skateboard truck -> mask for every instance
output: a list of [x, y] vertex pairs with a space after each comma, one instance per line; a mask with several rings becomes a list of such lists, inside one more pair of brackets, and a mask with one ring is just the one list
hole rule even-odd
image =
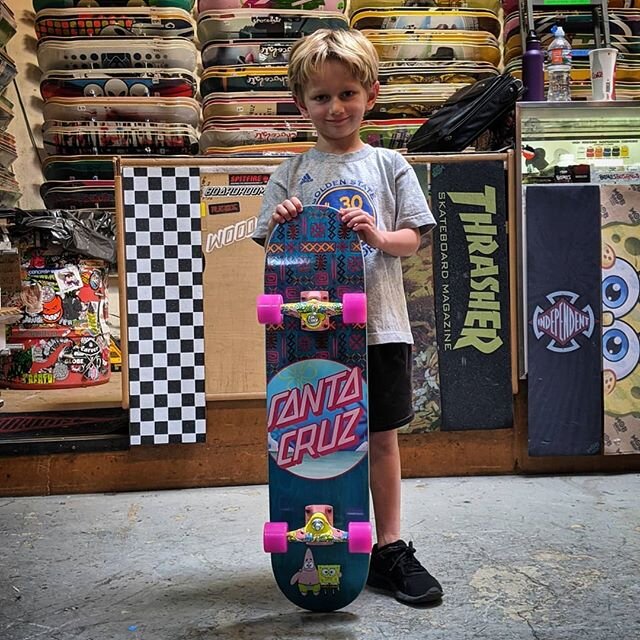
[[362, 293], [345, 293], [342, 297], [342, 302], [333, 302], [329, 301], [328, 291], [302, 291], [300, 302], [284, 303], [281, 294], [263, 294], [258, 297], [257, 304], [258, 321], [262, 324], [282, 324], [284, 315], [300, 318], [302, 329], [312, 331], [323, 331], [330, 328], [330, 317], [337, 315], [342, 315], [344, 324], [365, 324], [367, 319], [366, 294]]
[[287, 532], [287, 538], [289, 542], [303, 542], [310, 545], [327, 544], [331, 544], [335, 542], [345, 542], [348, 538], [348, 533], [333, 526], [333, 507], [330, 505], [308, 505], [305, 509], [305, 526], [295, 530]]
[[369, 521], [350, 521], [346, 532], [333, 526], [333, 507], [329, 505], [307, 505], [305, 509], [305, 525], [301, 528], [289, 531], [287, 522], [266, 522], [264, 529], [263, 537], [264, 551], [271, 553], [285, 553], [289, 542], [298, 542], [310, 545], [327, 545], [347, 541], [350, 553], [371, 553], [372, 539], [371, 525]]

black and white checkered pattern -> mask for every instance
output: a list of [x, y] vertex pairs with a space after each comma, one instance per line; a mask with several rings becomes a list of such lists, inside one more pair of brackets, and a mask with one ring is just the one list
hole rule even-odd
[[193, 167], [123, 167], [123, 180], [128, 338], [128, 356], [131, 445], [204, 442], [206, 433], [205, 370], [203, 295], [203, 268], [200, 207], [200, 170]]

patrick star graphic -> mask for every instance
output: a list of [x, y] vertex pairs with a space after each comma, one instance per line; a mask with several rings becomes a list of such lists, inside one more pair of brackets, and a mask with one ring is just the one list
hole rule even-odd
[[293, 575], [290, 581], [290, 585], [298, 584], [298, 588], [301, 594], [306, 596], [310, 590], [315, 595], [319, 594], [321, 588], [318, 571], [311, 550], [307, 549], [305, 554], [302, 568]]

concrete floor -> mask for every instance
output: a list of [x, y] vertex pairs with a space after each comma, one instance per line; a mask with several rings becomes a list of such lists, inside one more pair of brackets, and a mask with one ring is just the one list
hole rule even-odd
[[261, 529], [267, 513], [266, 486], [101, 495], [0, 498], [0, 639], [7, 640], [211, 640], [215, 639], [444, 640], [486, 639], [491, 640], [637, 640], [640, 636], [640, 507], [638, 474], [600, 476], [442, 478], [404, 481], [404, 535], [413, 539], [423, 562], [441, 581], [447, 595], [440, 606], [413, 609], [368, 589], [347, 609], [331, 614], [310, 614], [295, 608], [280, 594], [272, 578], [269, 559], [261, 550]]

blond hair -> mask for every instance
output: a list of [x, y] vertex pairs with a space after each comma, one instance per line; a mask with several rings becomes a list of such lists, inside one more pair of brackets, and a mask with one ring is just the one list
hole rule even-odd
[[288, 70], [289, 86], [294, 96], [299, 98], [303, 97], [304, 89], [311, 77], [319, 72], [328, 60], [334, 60], [342, 63], [347, 67], [354, 79], [358, 80], [368, 91], [378, 79], [379, 62], [377, 53], [371, 42], [359, 31], [351, 29], [340, 29], [336, 30], [320, 29], [297, 41], [292, 48], [289, 59]]

